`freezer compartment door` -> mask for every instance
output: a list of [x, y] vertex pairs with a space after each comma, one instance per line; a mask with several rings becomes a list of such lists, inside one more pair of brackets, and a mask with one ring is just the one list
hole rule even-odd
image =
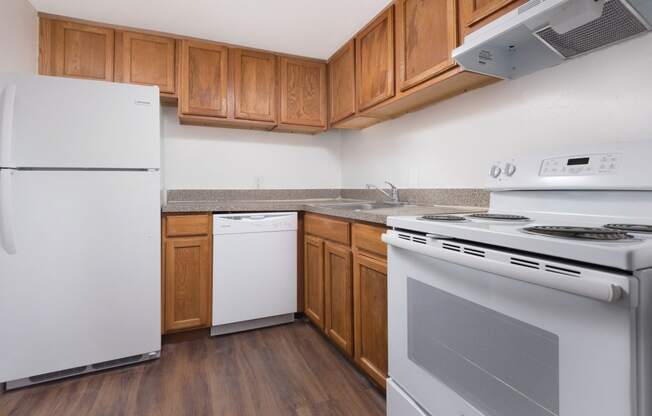
[[0, 167], [75, 168], [157, 169], [160, 165], [160, 112], [158, 88], [96, 81], [29, 75], [0, 75]]
[[159, 172], [55, 171], [19, 171], [1, 170], [3, 187], [8, 186], [12, 199], [2, 206], [11, 209], [3, 224], [12, 224], [12, 251], [0, 245], [0, 382], [22, 378], [135, 355], [160, 349], [160, 235]]

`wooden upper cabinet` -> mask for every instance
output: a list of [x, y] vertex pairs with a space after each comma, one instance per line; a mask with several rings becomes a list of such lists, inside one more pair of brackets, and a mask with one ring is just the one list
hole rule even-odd
[[212, 43], [184, 39], [181, 43], [181, 55], [180, 110], [181, 114], [215, 117], [227, 117], [228, 47]]
[[399, 90], [404, 91], [449, 69], [456, 65], [450, 54], [457, 45], [458, 38], [456, 0], [397, 0], [396, 7], [396, 31], [398, 86]]
[[94, 26], [72, 22], [46, 19], [41, 24], [41, 66], [40, 73], [48, 75], [82, 78], [99, 80], [114, 81], [114, 29]]
[[328, 66], [329, 72], [329, 90], [331, 123], [335, 123], [355, 114], [356, 110], [355, 75], [355, 41], [351, 40], [330, 58]]
[[327, 99], [326, 64], [314, 61], [295, 58], [280, 57], [280, 123], [301, 126], [310, 126], [320, 128], [325, 128], [327, 124]]
[[467, 34], [472, 31], [477, 29], [519, 6], [527, 2], [529, 0], [459, 0], [460, 8], [460, 17], [463, 27], [463, 34]]
[[234, 49], [233, 53], [234, 95], [234, 118], [257, 121], [275, 121], [277, 104], [276, 95], [276, 73], [277, 69], [276, 58], [275, 54], [241, 49]]
[[154, 85], [159, 87], [161, 94], [176, 94], [176, 64], [175, 39], [134, 32], [116, 32], [116, 62], [115, 75], [116, 81], [121, 82], [145, 85]]
[[361, 112], [395, 95], [394, 58], [394, 10], [393, 5], [384, 12], [359, 33], [356, 39], [356, 72], [358, 107]]

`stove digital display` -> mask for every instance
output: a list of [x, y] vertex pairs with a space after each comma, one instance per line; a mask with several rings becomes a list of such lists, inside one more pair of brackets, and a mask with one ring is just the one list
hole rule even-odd
[[576, 158], [568, 159], [567, 164], [567, 166], [584, 165], [585, 165], [589, 164], [590, 158], [588, 157], [584, 157], [580, 158]]

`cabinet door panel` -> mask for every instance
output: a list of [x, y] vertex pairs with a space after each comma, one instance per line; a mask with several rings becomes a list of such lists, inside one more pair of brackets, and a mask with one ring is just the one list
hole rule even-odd
[[183, 237], [211, 235], [212, 218], [211, 214], [207, 215], [191, 214], [193, 215], [170, 215], [166, 216], [165, 227], [163, 231], [166, 237]]
[[382, 241], [382, 235], [387, 229], [385, 226], [380, 226], [357, 223], [355, 223], [352, 228], [352, 233], [353, 247], [357, 250], [365, 251], [374, 256], [386, 258], [387, 254], [387, 244]]
[[455, 62], [451, 56], [451, 52], [457, 45], [457, 23], [456, 0], [397, 0], [397, 55], [399, 76], [398, 81], [400, 90], [404, 91], [455, 66]]
[[234, 53], [234, 83], [235, 105], [235, 118], [250, 120], [267, 121], [276, 121], [276, 56], [270, 53], [259, 52], [237, 49]]
[[181, 83], [182, 89], [180, 98], [181, 110], [183, 114], [204, 116], [227, 117], [227, 78], [228, 49], [220, 45], [195, 41], [185, 40], [182, 43], [181, 72]]
[[356, 108], [355, 83], [355, 43], [353, 40], [348, 43], [332, 57], [329, 63], [329, 80], [330, 108], [330, 116], [331, 123], [335, 123], [355, 114]]
[[329, 338], [339, 347], [351, 357], [353, 354], [353, 336], [352, 293], [353, 289], [351, 251], [348, 247], [334, 244], [326, 243], [324, 253], [325, 251], [325, 331]]
[[320, 127], [326, 127], [327, 119], [326, 70], [326, 65], [322, 63], [292, 58], [282, 57], [280, 61], [280, 89], [281, 111], [281, 123]]
[[114, 77], [113, 69], [114, 63], [114, 33], [112, 29], [62, 21], [54, 21], [52, 25], [53, 34], [52, 41], [52, 75], [113, 81]]
[[388, 355], [387, 348], [387, 265], [386, 261], [363, 255], [357, 253], [354, 257], [354, 319], [355, 361], [379, 386], [384, 387], [387, 376]]
[[529, 0], [460, 0], [460, 9], [461, 20], [465, 34], [476, 29], [527, 2]]
[[324, 241], [310, 236], [305, 236], [304, 243], [304, 260], [305, 314], [314, 324], [323, 329], [324, 327]]
[[116, 54], [116, 80], [122, 82], [146, 85], [155, 85], [159, 87], [160, 92], [172, 94], [176, 93], [175, 82], [175, 39], [134, 32], [119, 32], [117, 37]]
[[169, 239], [165, 241], [165, 275], [164, 328], [165, 332], [184, 329], [205, 327], [210, 325], [211, 271], [211, 236], [202, 237], [182, 238]]
[[356, 72], [358, 104], [359, 110], [362, 111], [392, 97], [395, 93], [394, 84], [394, 19], [392, 6], [358, 35], [356, 39]]
[[350, 245], [350, 224], [346, 221], [318, 214], [310, 213], [306, 213], [304, 217], [305, 219], [305, 230], [308, 234], [336, 242], [346, 245]]

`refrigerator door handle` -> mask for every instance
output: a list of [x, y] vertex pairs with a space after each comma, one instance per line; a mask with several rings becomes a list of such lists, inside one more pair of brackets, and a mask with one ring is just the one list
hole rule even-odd
[[16, 247], [14, 230], [13, 209], [13, 179], [14, 171], [6, 169], [0, 169], [0, 243], [5, 251], [10, 255], [16, 254]]
[[0, 167], [4, 167], [6, 168], [13, 167], [11, 159], [12, 159], [12, 152], [14, 109], [16, 90], [16, 85], [9, 85], [4, 89], [0, 103]]

